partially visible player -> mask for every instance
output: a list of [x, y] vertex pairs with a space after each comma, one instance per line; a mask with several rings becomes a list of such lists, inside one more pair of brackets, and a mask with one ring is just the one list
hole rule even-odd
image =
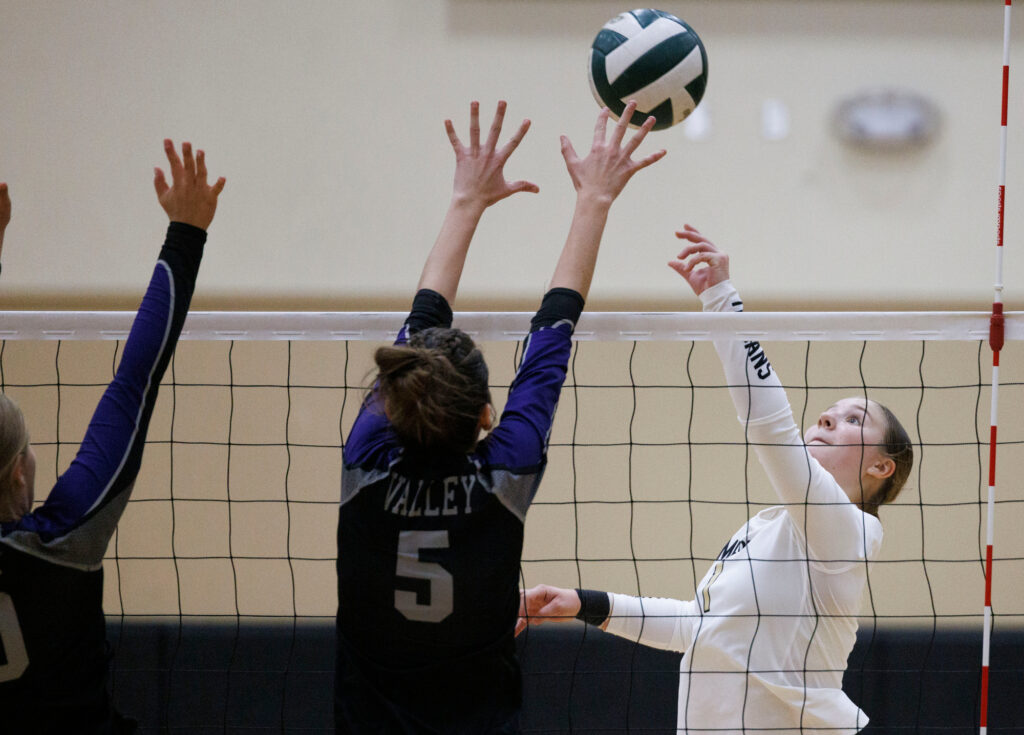
[[11, 217], [11, 203], [7, 184], [0, 181], [0, 255], [2, 255], [3, 241], [6, 228], [10, 221]]
[[111, 650], [105, 635], [102, 559], [139, 473], [146, 435], [161, 379], [169, 362], [187, 314], [209, 227], [225, 180], [208, 185], [204, 151], [193, 154], [190, 142], [183, 143], [181, 158], [169, 139], [163, 142], [172, 178], [171, 186], [157, 167], [154, 182], [157, 196], [170, 221], [158, 261], [124, 347], [116, 374], [97, 406], [75, 459], [59, 478], [42, 504], [33, 510], [36, 461], [23, 414], [9, 397], [0, 394], [0, 685], [0, 732], [11, 735], [90, 734], [133, 733], [135, 725], [114, 710], [106, 687]]
[[[683, 652], [677, 716], [678, 732], [693, 735], [735, 733], [777, 735], [854, 733], [866, 726], [869, 718], [842, 692], [842, 677], [856, 637], [857, 617], [867, 578], [867, 563], [877, 556], [883, 539], [878, 507], [895, 499], [909, 475], [913, 459], [912, 444], [905, 430], [886, 407], [862, 397], [845, 398], [827, 409], [801, 438], [783, 387], [758, 343], [719, 339], [715, 342], [740, 420], [782, 504], [759, 512], [730, 538], [688, 602], [541, 586], [524, 591], [517, 633], [529, 623], [580, 619], [644, 645]], [[683, 276], [709, 312], [742, 311], [742, 301], [729, 280], [729, 257], [689, 225], [676, 235], [689, 243], [670, 266]]]
[[505, 146], [498, 147], [506, 103], [500, 102], [486, 141], [480, 142], [478, 104], [472, 104], [468, 147], [456, 135], [450, 120], [445, 123], [457, 160], [451, 206], [424, 267], [410, 315], [394, 346], [377, 350], [378, 375], [345, 445], [338, 541], [339, 608], [337, 620], [336, 725], [340, 733], [517, 733], [522, 683], [514, 643], [524, 519], [545, 469], [548, 438], [571, 350], [571, 337], [590, 285], [608, 210], [630, 177], [665, 154], [661, 150], [635, 162], [631, 157], [654, 123], [652, 119], [626, 141], [628, 113], [608, 134], [608, 110], [599, 112], [590, 154], [580, 159], [567, 138], [562, 137], [562, 153], [577, 193], [574, 217], [548, 291], [531, 323], [522, 358], [499, 423], [494, 427], [485, 359], [468, 335], [450, 327], [454, 299], [472, 235], [485, 208], [519, 191], [538, 191], [532, 183], [506, 181], [502, 168], [527, 131], [525, 120]]

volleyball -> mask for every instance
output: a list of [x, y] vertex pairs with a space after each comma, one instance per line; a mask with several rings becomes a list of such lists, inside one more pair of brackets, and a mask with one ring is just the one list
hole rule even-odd
[[697, 33], [684, 21], [666, 12], [647, 8], [622, 13], [607, 22], [598, 33], [591, 46], [588, 69], [591, 91], [599, 105], [608, 107], [616, 117], [620, 116], [629, 100], [636, 99], [637, 106], [629, 125], [640, 126], [651, 114], [657, 119], [653, 129], [665, 129], [683, 121], [698, 105], [705, 92], [708, 69], [706, 51]]

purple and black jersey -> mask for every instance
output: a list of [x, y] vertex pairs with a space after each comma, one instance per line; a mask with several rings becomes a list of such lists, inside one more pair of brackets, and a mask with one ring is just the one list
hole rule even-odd
[[181, 223], [171, 223], [152, 277], [128, 337], [115, 376], [97, 406], [75, 459], [59, 478], [43, 504], [16, 522], [0, 524], [0, 731], [6, 733], [111, 733], [118, 717], [113, 711], [106, 688], [110, 654], [102, 606], [103, 578], [102, 561], [110, 539], [125, 508], [140, 468], [145, 439], [160, 383], [168, 365], [188, 311], [206, 238], [203, 230]]
[[[339, 732], [438, 733], [516, 733], [522, 686], [513, 635], [518, 609], [518, 585], [525, 516], [544, 472], [548, 440], [571, 349], [571, 334], [584, 304], [580, 295], [566, 289], [552, 289], [534, 320], [498, 426], [470, 454], [428, 457], [402, 446], [385, 416], [376, 392], [371, 392], [353, 426], [345, 448], [338, 539], [339, 596], [336, 719]], [[409, 320], [397, 339], [402, 344], [409, 333], [433, 326], [451, 326], [452, 310], [439, 294], [424, 289], [417, 294]]]

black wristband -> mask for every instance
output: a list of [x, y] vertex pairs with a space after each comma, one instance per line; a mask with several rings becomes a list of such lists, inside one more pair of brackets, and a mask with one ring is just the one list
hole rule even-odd
[[406, 322], [409, 334], [431, 327], [439, 327], [450, 328], [453, 320], [452, 309], [443, 295], [430, 289], [420, 289], [414, 297], [413, 304]]
[[610, 598], [607, 592], [583, 589], [575, 589], [581, 603], [581, 607], [575, 618], [591, 625], [600, 626], [605, 623], [610, 614]]
[[584, 299], [577, 291], [563, 287], [551, 288], [545, 295], [540, 307], [531, 321], [531, 332], [551, 326], [561, 321], [570, 321], [575, 328], [584, 307]]

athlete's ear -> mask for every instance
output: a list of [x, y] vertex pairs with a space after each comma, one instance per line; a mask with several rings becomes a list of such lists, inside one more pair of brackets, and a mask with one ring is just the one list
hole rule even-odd
[[868, 467], [867, 472], [868, 475], [877, 479], [883, 480], [893, 475], [895, 468], [895, 462], [891, 457], [885, 456], [880, 456], [873, 464]]
[[10, 484], [13, 489], [18, 489], [24, 486], [26, 477], [26, 453], [19, 453], [14, 460], [10, 476]]
[[496, 419], [496, 413], [492, 404], [488, 403], [481, 410], [478, 423], [479, 430], [486, 432], [490, 432], [494, 427]]
[[26, 457], [23, 453], [16, 457], [9, 477], [9, 481], [5, 487], [0, 488], [0, 522], [6, 522], [15, 521], [22, 517], [26, 511], [22, 499], [25, 493], [26, 479]]

